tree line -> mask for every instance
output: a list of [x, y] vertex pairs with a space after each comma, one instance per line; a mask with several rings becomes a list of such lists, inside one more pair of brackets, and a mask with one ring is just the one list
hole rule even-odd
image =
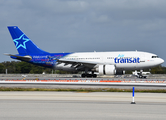
[[[60, 74], [70, 74], [73, 72], [69, 72], [58, 70], [56, 70], [56, 71], [52, 69], [43, 67], [41, 66], [34, 65], [26, 62], [20, 61], [4, 61], [6, 62], [1, 62], [0, 65], [0, 72], [1, 74], [5, 74], [6, 73], [6, 69], [7, 69], [7, 73], [12, 74], [19, 73], [23, 73], [38, 74], [42, 74], [44, 72], [47, 74], [55, 73]], [[161, 66], [157, 66], [151, 69], [150, 70], [151, 73], [154, 74], [166, 74], [166, 67], [159, 65]], [[133, 72], [131, 71], [126, 71], [126, 73], [130, 74]], [[148, 70], [143, 70], [146, 71], [150, 71]]]
[[0, 73], [2, 74], [6, 73], [6, 69], [7, 69], [7, 73], [12, 74], [22, 73], [37, 74], [42, 74], [43, 72], [47, 74], [55, 73], [60, 74], [67, 74], [70, 72], [56, 70], [56, 71], [52, 69], [43, 67], [41, 66], [34, 65], [26, 62], [20, 61], [7, 61], [0, 63]]

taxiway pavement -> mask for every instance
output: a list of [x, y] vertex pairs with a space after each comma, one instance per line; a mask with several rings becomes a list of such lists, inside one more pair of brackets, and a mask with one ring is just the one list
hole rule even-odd
[[64, 119], [73, 120], [86, 120], [84, 119], [91, 120], [102, 120], [100, 119], [108, 120], [112, 119], [117, 120], [134, 120], [146, 119], [153, 120], [165, 120], [166, 116], [166, 95], [163, 93], [135, 93], [135, 100], [136, 104], [129, 104], [132, 100], [132, 93], [102, 92], [83, 93], [73, 92], [0, 92], [0, 120], [44, 120], [48, 119], [49, 120], [66, 120]]

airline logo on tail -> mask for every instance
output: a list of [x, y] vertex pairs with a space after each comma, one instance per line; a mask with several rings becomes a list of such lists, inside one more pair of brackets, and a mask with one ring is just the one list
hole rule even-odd
[[17, 49], [19, 49], [21, 47], [25, 49], [26, 49], [26, 42], [30, 41], [29, 40], [28, 38], [25, 38], [25, 34], [22, 34], [20, 37], [13, 40], [15, 43]]

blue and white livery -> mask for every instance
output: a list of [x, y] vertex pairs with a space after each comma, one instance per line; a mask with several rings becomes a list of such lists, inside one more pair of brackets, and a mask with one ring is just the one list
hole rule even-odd
[[115, 74], [124, 74], [125, 69], [126, 70], [142, 70], [146, 68], [150, 68], [161, 64], [165, 61], [156, 55], [151, 53], [146, 52], [134, 51], [129, 51], [107, 52], [91, 52], [69, 53], [50, 53], [42, 50], [33, 43], [17, 26], [9, 26], [8, 28], [11, 35], [14, 43], [19, 54], [14, 55], [10, 54], [5, 54], [10, 56], [11, 58], [16, 59], [37, 65], [38, 65], [59, 70], [72, 71], [82, 71], [86, 72], [81, 76], [84, 77], [94, 77], [98, 76], [93, 72], [97, 72], [100, 74], [112, 75]]

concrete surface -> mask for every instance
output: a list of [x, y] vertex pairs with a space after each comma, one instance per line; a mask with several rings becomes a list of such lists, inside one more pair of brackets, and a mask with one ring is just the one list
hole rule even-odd
[[87, 93], [65, 92], [0, 92], [0, 120], [56, 120], [96, 120], [111, 120], [109, 119], [118, 120], [145, 120], [143, 119], [150, 120], [165, 120], [166, 116], [165, 111], [166, 113], [166, 94], [144, 93], [135, 93], [135, 100], [136, 104], [129, 104], [132, 100], [132, 93], [99, 93], [101, 92], [95, 93]]

